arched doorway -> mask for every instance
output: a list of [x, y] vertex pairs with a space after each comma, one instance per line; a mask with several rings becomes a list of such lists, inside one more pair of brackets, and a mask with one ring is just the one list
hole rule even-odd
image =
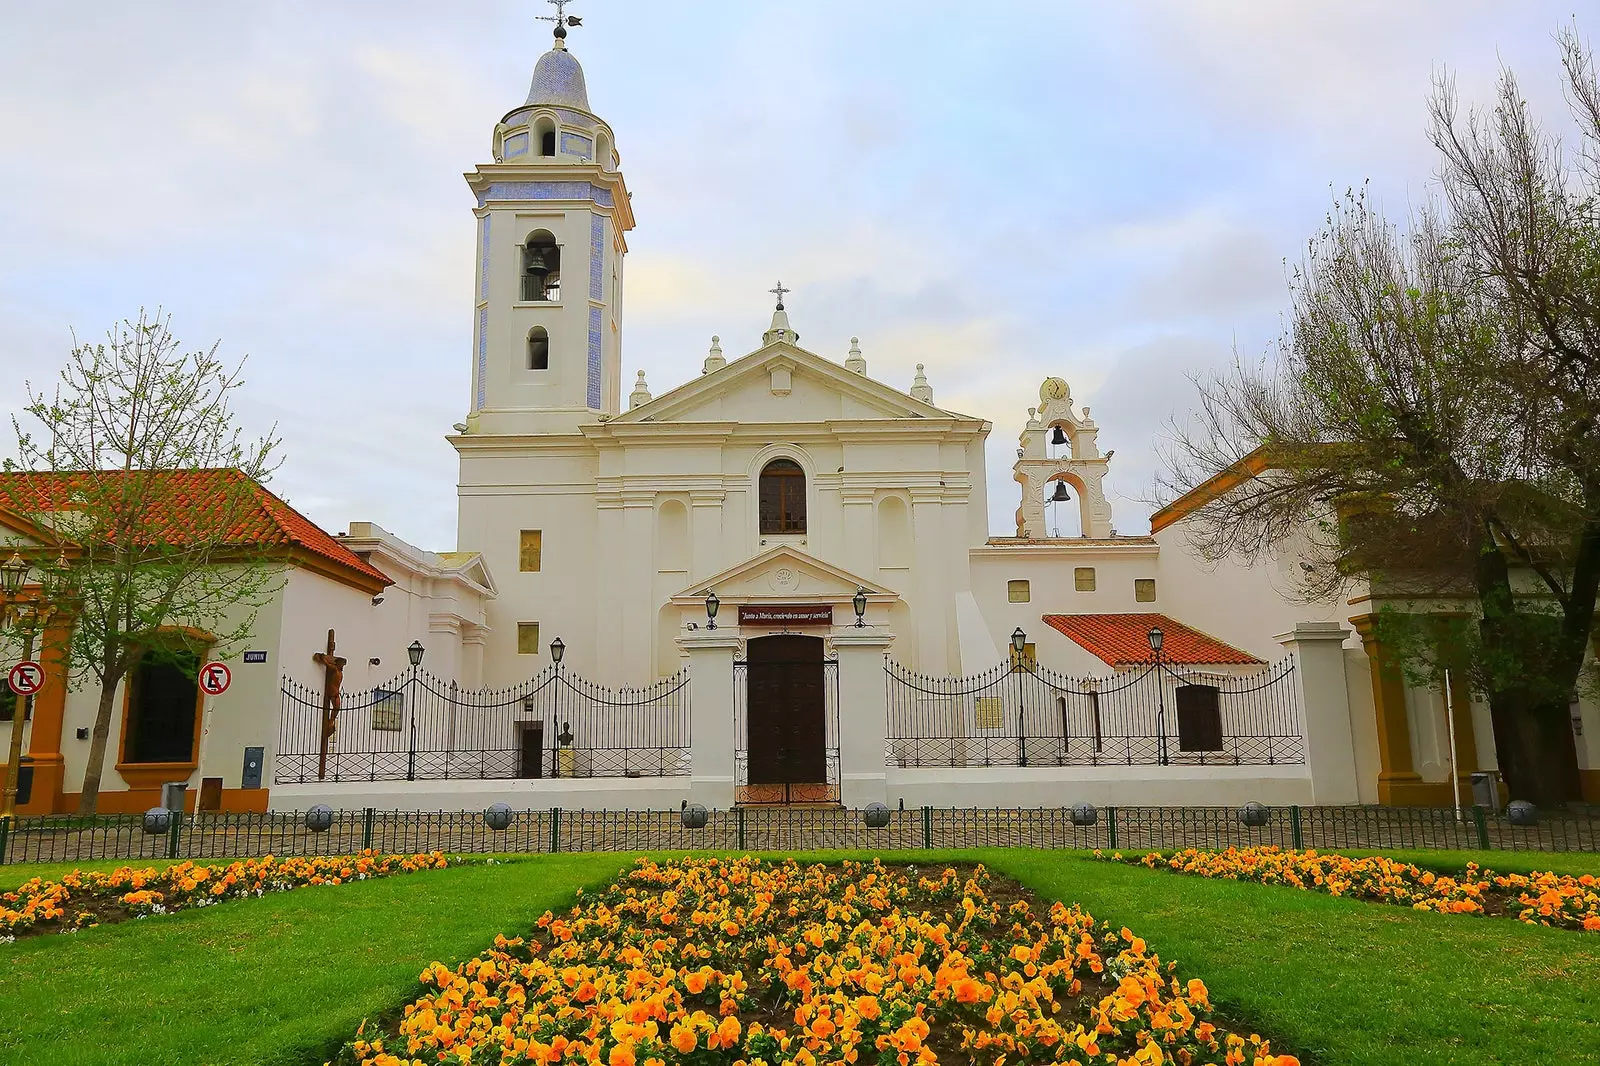
[[837, 731], [831, 688], [836, 682], [820, 636], [780, 634], [750, 639], [744, 668], [743, 691], [735, 694], [743, 697], [738, 732], [742, 765], [735, 797], [742, 803], [838, 802]]

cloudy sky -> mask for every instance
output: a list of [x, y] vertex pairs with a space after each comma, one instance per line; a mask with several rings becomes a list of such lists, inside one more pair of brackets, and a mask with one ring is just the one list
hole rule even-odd
[[[642, 368], [657, 394], [696, 375], [713, 332], [731, 357], [757, 347], [780, 275], [803, 346], [840, 361], [858, 334], [873, 376], [905, 389], [923, 361], [940, 405], [990, 419], [991, 529], [1008, 534], [1016, 501], [1008, 473], [1017, 434], [1044, 375], [1065, 376], [1116, 454], [1108, 484], [1121, 533], [1145, 532], [1156, 442], [1166, 419], [1191, 407], [1190, 374], [1269, 350], [1286, 304], [1285, 268], [1320, 224], [1334, 192], [1366, 180], [1391, 212], [1427, 195], [1436, 164], [1422, 134], [1431, 78], [1448, 68], [1468, 102], [1485, 100], [1502, 63], [1517, 70], [1538, 112], [1562, 114], [1553, 33], [1573, 15], [1575, 0], [1287, 0], [896, 2], [578, 0], [571, 46], [585, 67], [592, 107], [614, 127], [639, 226], [629, 236], [623, 378]], [[277, 423], [285, 459], [272, 487], [331, 531], [368, 519], [435, 551], [455, 546], [455, 455], [442, 438], [469, 403], [473, 203], [460, 174], [486, 159], [495, 120], [524, 98], [532, 65], [550, 39], [540, 0], [334, 2], [29, 4], [0, 0], [0, 412], [21, 406], [24, 379], [45, 386], [59, 370], [73, 331], [92, 338], [142, 305], [166, 307], [181, 339], [249, 358], [241, 415], [256, 432]]]

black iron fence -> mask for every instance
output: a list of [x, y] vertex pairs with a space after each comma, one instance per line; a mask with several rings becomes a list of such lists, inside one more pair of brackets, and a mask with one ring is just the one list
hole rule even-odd
[[275, 784], [319, 781], [574, 777], [646, 777], [682, 775], [689, 773], [690, 715], [687, 670], [639, 688], [601, 686], [552, 665], [520, 685], [497, 689], [468, 689], [419, 670], [366, 692], [343, 693], [330, 737], [324, 747], [325, 715], [321, 690], [289, 680], [283, 682], [278, 750], [273, 772]]
[[897, 766], [1230, 765], [1304, 763], [1305, 747], [1292, 656], [1261, 670], [1237, 675], [1182, 669], [1161, 662], [1108, 678], [1072, 678], [1031, 662], [1019, 667], [1006, 662], [979, 674], [958, 677], [919, 674], [886, 659], [888, 761]]
[[1536, 825], [1515, 825], [1495, 811], [1414, 808], [1289, 806], [1266, 809], [1264, 823], [1250, 826], [1233, 808], [1106, 807], [1096, 812], [1093, 824], [1078, 824], [1071, 809], [952, 809], [925, 807], [889, 811], [886, 827], [868, 827], [862, 811], [831, 807], [744, 807], [710, 812], [704, 828], [686, 829], [679, 811], [570, 811], [558, 809], [517, 811], [506, 830], [491, 830], [480, 812], [410, 812], [367, 809], [334, 813], [329, 829], [313, 833], [300, 813], [180, 815], [163, 834], [145, 833], [138, 816], [0, 818], [0, 863], [76, 862], [100, 859], [225, 859], [263, 856], [346, 854], [368, 847], [397, 852], [520, 853], [703, 850], [797, 851], [843, 849], [871, 851], [997, 847], [1045, 849], [1166, 850], [1179, 848], [1266, 845], [1327, 849], [1449, 848], [1600, 852], [1600, 807], [1546, 812]]

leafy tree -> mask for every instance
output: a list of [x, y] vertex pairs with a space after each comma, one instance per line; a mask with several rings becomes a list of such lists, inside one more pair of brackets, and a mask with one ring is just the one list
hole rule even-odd
[[1582, 683], [1600, 586], [1600, 92], [1591, 53], [1571, 28], [1558, 37], [1578, 144], [1577, 162], [1568, 164], [1559, 139], [1537, 126], [1510, 70], [1502, 73], [1493, 109], [1459, 116], [1453, 80], [1440, 78], [1432, 95], [1430, 136], [1440, 155], [1440, 189], [1399, 230], [1359, 191], [1339, 201], [1291, 277], [1291, 312], [1274, 358], [1203, 380], [1198, 416], [1173, 428], [1163, 480], [1165, 491], [1184, 491], [1220, 469], [1259, 472], [1204, 504], [1191, 527], [1196, 545], [1210, 558], [1292, 548], [1302, 558], [1302, 593], [1323, 600], [1361, 579], [1394, 605], [1380, 615], [1380, 636], [1404, 649], [1411, 671], [1434, 677], [1446, 666], [1467, 670], [1490, 703], [1498, 761], [1514, 794], [1548, 804], [1578, 798], [1580, 790], [1568, 706]]
[[249, 636], [257, 609], [277, 590], [282, 570], [265, 546], [242, 534], [262, 507], [256, 483], [271, 475], [276, 436], [247, 441], [229, 404], [241, 381], [242, 363], [229, 367], [217, 356], [218, 347], [185, 352], [170, 330], [170, 317], [141, 313], [108, 331], [106, 344], [75, 344], [52, 395], [29, 389], [22, 417], [13, 417], [17, 457], [5, 460], [5, 503], [36, 527], [42, 563], [63, 551], [70, 567], [45, 566], [47, 599], [70, 612], [74, 622], [63, 654], [73, 681], [92, 679], [101, 687], [78, 813], [96, 811], [117, 687], [148, 657], [195, 673], [197, 652], [207, 645], [218, 651]]

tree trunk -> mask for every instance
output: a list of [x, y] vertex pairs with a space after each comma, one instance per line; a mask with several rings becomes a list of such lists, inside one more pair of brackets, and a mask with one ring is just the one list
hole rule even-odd
[[1504, 691], [1491, 694], [1490, 701], [1497, 760], [1513, 799], [1529, 800], [1540, 807], [1558, 807], [1581, 798], [1581, 780], [1578, 772], [1575, 741], [1566, 704], [1549, 701], [1542, 705], [1532, 705], [1518, 693]]
[[1569, 722], [1569, 693], [1575, 690], [1581, 657], [1574, 663], [1561, 654], [1559, 627], [1551, 617], [1518, 612], [1512, 592], [1506, 557], [1491, 543], [1480, 549], [1476, 572], [1481, 617], [1479, 625], [1482, 647], [1488, 663], [1485, 687], [1488, 691], [1498, 765], [1513, 799], [1526, 799], [1541, 807], [1559, 806], [1582, 797], [1575, 742]]
[[77, 813], [81, 816], [93, 816], [96, 812], [116, 692], [122, 678], [108, 676], [103, 682], [95, 721], [91, 735], [91, 743]]

